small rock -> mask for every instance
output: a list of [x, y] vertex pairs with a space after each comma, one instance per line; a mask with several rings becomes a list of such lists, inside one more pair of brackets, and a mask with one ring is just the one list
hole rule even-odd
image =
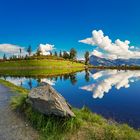
[[28, 127], [28, 124], [24, 125], [27, 127]]

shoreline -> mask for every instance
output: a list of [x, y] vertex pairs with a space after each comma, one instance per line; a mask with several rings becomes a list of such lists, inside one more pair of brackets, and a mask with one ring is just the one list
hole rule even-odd
[[[27, 119], [35, 129], [37, 129], [41, 135], [45, 138], [51, 138], [49, 137], [58, 138], [66, 138], [69, 140], [77, 137], [80, 139], [84, 138], [83, 140], [87, 139], [91, 139], [96, 138], [94, 139], [99, 139], [103, 138], [108, 140], [112, 140], [113, 138], [117, 140], [122, 139], [129, 139], [138, 140], [140, 136], [140, 131], [132, 128], [125, 124], [121, 124], [105, 119], [101, 116], [94, 113], [93, 113], [86, 108], [78, 109], [73, 108], [73, 110], [76, 115], [76, 117], [69, 120], [62, 120], [61, 124], [68, 124], [63, 126], [65, 127], [60, 127], [60, 119], [57, 120], [56, 118], [50, 117], [49, 118], [45, 116], [40, 113], [35, 111], [28, 105], [24, 102], [26, 99], [27, 95], [29, 91], [28, 90], [23, 93], [22, 90], [24, 91], [24, 88], [16, 86], [13, 84], [4, 80], [0, 81], [0, 83], [3, 83], [4, 85], [9, 87], [21, 95], [21, 99], [15, 98], [12, 100], [12, 104], [10, 105], [14, 106], [15, 110], [19, 110], [25, 115], [25, 119]], [[49, 125], [50, 129], [44, 126]], [[63, 130], [67, 130], [66, 132]], [[63, 131], [60, 130], [62, 129]]]
[[111, 69], [115, 70], [113, 69], [120, 70], [140, 70], [140, 66], [126, 66], [128, 67], [122, 66], [117, 67], [119, 66], [94, 66], [92, 67], [93, 69], [104, 70], [108, 69], [113, 70]]
[[13, 76], [17, 77], [15, 76], [22, 77], [20, 76], [24, 77], [23, 76], [27, 77], [25, 76], [34, 77], [45, 77], [43, 76], [47, 77], [45, 76], [49, 77], [58, 76], [62, 76], [66, 74], [73, 74], [79, 72], [81, 72], [85, 70], [84, 68], [78, 68], [76, 69], [19, 69], [21, 70], [14, 69], [17, 71], [12, 71], [8, 69], [9, 70], [0, 70], [0, 76]]
[[12, 98], [19, 98], [20, 95], [15, 93], [15, 91], [12, 92], [10, 87], [4, 86], [2, 85], [4, 84], [0, 84], [0, 91], [1, 89], [0, 96], [0, 130], [0, 139], [3, 140], [11, 140], [11, 139], [15, 140], [19, 139], [21, 140], [25, 140], [29, 139], [32, 140], [36, 140], [40, 139], [39, 136], [38, 132], [33, 128], [28, 121], [24, 119], [23, 115], [18, 112], [13, 111], [10, 104]]

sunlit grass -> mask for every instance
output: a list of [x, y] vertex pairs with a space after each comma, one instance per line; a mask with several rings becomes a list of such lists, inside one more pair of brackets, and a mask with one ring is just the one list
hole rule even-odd
[[62, 75], [66, 74], [73, 73], [84, 70], [85, 69], [81, 68], [76, 67], [78, 68], [67, 68], [63, 69], [53, 68], [48, 69], [44, 68], [38, 69], [40, 68], [28, 69], [18, 69], [12, 70], [14, 69], [10, 70], [12, 69], [5, 69], [7, 70], [0, 69], [0, 75], [5, 76], [39, 76], [37, 77], [41, 76], [39, 77], [44, 76], [53, 76]]
[[81, 71], [85, 69], [85, 65], [81, 63], [69, 61], [70, 60], [58, 60], [44, 59], [40, 59], [38, 60], [22, 60], [10, 61], [0, 62], [0, 75], [9, 76], [48, 76], [61, 75], [65, 74], [72, 73], [79, 71]]
[[91, 112], [90, 110], [85, 107], [81, 109], [77, 109], [73, 108], [73, 112], [75, 113], [76, 117], [72, 118], [63, 118], [52, 116], [48, 116], [48, 117], [40, 113], [33, 109], [30, 105], [25, 102], [26, 98], [26, 96], [21, 96], [22, 99], [21, 99], [16, 102], [12, 102], [12, 106], [16, 109], [20, 110], [24, 114], [26, 118], [31, 124], [31, 125], [39, 131], [42, 137], [42, 139], [53, 140], [69, 140], [74, 139], [91, 140], [89, 139], [98, 140], [139, 140], [140, 136], [140, 131], [134, 129], [125, 124], [119, 124], [115, 122], [110, 123], [109, 121], [105, 119], [101, 116]]
[[0, 62], [0, 67], [3, 68], [9, 67], [13, 68], [18, 67], [60, 67], [58, 68], [67, 67], [81, 67], [85, 66], [84, 64], [76, 62], [74, 62], [67, 60], [59, 60], [43, 59], [40, 59], [36, 60], [22, 60], [10, 61]]

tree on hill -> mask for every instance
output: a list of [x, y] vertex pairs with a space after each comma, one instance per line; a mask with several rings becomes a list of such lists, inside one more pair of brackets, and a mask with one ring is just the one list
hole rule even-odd
[[63, 58], [65, 59], [69, 59], [70, 57], [68, 53], [69, 52], [64, 51], [63, 54]]
[[6, 54], [3, 55], [3, 60], [7, 60]]
[[38, 48], [36, 53], [38, 57], [39, 56], [41, 55], [41, 51], [40, 48]]
[[87, 65], [89, 62], [89, 53], [90, 52], [86, 51], [84, 56], [85, 58], [85, 64]]
[[52, 52], [50, 50], [50, 56], [52, 56]]
[[9, 60], [12, 60], [12, 56], [11, 57], [10, 55]]
[[77, 52], [73, 47], [70, 51], [70, 59], [73, 59], [71, 60], [76, 59]]
[[27, 49], [27, 51], [29, 55], [30, 56], [32, 52], [32, 50], [31, 45], [29, 45]]
[[27, 60], [29, 58], [27, 54], [26, 54], [24, 59]]
[[56, 51], [55, 50], [54, 56], [58, 56]]
[[22, 49], [20, 48], [19, 47], [20, 55], [20, 59], [21, 57]]
[[62, 57], [62, 52], [60, 50], [59, 57]]
[[10, 57], [10, 60], [16, 60], [18, 58], [16, 57], [18, 56], [14, 55]]

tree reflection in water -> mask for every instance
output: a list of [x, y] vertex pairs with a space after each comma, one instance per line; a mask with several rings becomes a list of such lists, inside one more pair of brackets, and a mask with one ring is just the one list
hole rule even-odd
[[32, 89], [32, 79], [30, 78], [28, 83], [29, 89]]
[[[44, 82], [42, 83], [47, 83], [53, 86], [54, 85], [55, 85], [58, 80], [62, 81], [66, 81], [69, 80], [72, 85], [74, 85], [78, 82], [77, 73], [69, 73], [71, 74], [66, 74], [58, 76], [44, 77], [20, 77], [19, 75], [19, 77], [2, 76], [2, 79], [6, 80], [16, 85], [24, 87], [27, 86], [28, 89], [32, 89], [33, 87], [40, 86], [41, 83]], [[85, 70], [85, 81], [88, 82], [90, 81], [90, 74], [88, 70]]]
[[86, 68], [85, 73], [85, 78], [86, 82], [89, 82], [90, 80], [90, 74], [88, 70]]

